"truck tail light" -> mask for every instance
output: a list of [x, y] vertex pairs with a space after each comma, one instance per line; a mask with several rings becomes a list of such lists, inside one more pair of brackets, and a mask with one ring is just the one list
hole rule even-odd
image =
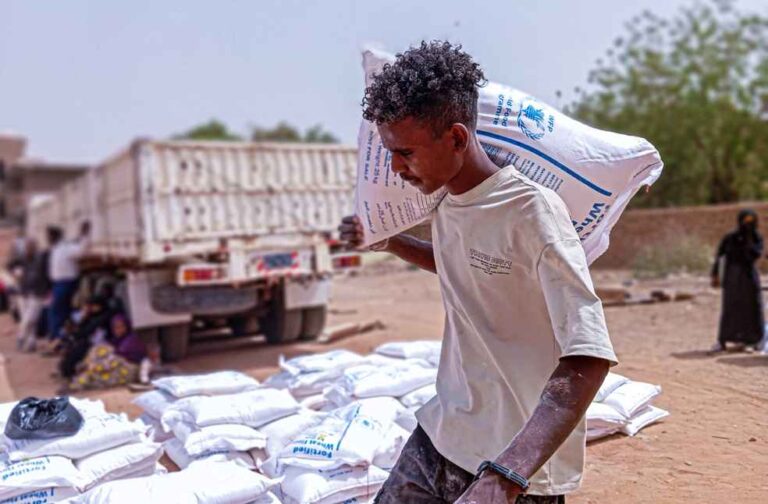
[[223, 267], [217, 266], [197, 266], [195, 267], [185, 268], [182, 273], [182, 278], [184, 283], [205, 283], [220, 280], [226, 277], [226, 273]]
[[334, 269], [359, 268], [362, 264], [362, 257], [358, 254], [354, 254], [350, 255], [346, 255], [338, 256], [333, 257], [333, 265]]

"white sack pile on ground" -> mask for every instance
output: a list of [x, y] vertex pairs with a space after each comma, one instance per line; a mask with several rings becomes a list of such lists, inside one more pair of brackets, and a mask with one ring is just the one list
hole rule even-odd
[[[244, 374], [231, 371], [206, 375], [169, 377], [153, 382], [157, 389], [140, 395], [133, 401], [143, 409], [142, 422], [107, 413], [101, 401], [71, 400], [85, 418], [84, 428], [72, 437], [22, 443], [4, 439], [0, 503], [63, 502], [89, 504], [148, 502], [239, 504], [333, 504], [370, 502], [387, 477], [416, 423], [414, 412], [436, 395], [436, 369], [441, 348], [439, 342], [386, 343], [366, 357], [344, 350], [280, 360], [281, 371], [261, 384]], [[661, 388], [610, 373], [586, 416], [590, 439], [619, 432], [631, 435], [669, 414], [650, 405]], [[169, 473], [156, 467], [163, 450], [182, 471]], [[1, 404], [0, 422], [4, 422], [14, 404]]]
[[[129, 421], [126, 416], [107, 413], [102, 402], [71, 398], [71, 403], [83, 416], [84, 422], [80, 430], [72, 436], [43, 440], [12, 440], [3, 435], [0, 459], [0, 503], [81, 502], [82, 494], [102, 484], [120, 479], [142, 477], [167, 471], [157, 463], [163, 453], [162, 446], [147, 438], [145, 425], [136, 421]], [[16, 403], [0, 404], [0, 429], [4, 429], [8, 416]]]
[[[479, 89], [477, 136], [493, 162], [502, 167], [513, 165], [526, 177], [556, 192], [565, 202], [590, 264], [607, 249], [611, 230], [630, 200], [641, 187], [653, 184], [662, 173], [663, 164], [655, 147], [644, 139], [595, 129], [573, 119], [522, 91], [492, 82]], [[397, 234], [423, 221], [441, 201], [444, 191], [423, 195], [391, 171], [391, 155], [384, 149], [376, 127], [363, 119], [358, 136], [358, 171], [356, 197], [356, 213], [364, 223], [364, 245], [368, 245]], [[362, 53], [366, 84], [370, 84], [372, 75], [394, 59], [390, 54], [368, 50]]]
[[653, 400], [661, 394], [661, 387], [649, 383], [633, 381], [623, 376], [613, 373], [609, 373], [587, 412], [587, 440], [592, 441], [620, 432], [632, 437], [645, 427], [670, 415], [667, 411], [652, 405]]

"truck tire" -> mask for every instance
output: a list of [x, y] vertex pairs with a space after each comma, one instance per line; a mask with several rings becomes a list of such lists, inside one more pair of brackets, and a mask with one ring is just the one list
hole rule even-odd
[[175, 362], [183, 359], [187, 355], [190, 336], [190, 327], [188, 323], [180, 324], [162, 327], [160, 329], [160, 342], [163, 362]]
[[234, 336], [244, 336], [258, 333], [259, 325], [258, 317], [251, 315], [239, 315], [228, 319], [228, 324]]
[[303, 309], [303, 322], [300, 339], [304, 340], [312, 340], [317, 338], [322, 332], [325, 326], [327, 315], [327, 305], [312, 307]]
[[268, 343], [272, 344], [292, 342], [296, 340], [300, 337], [302, 329], [303, 309], [294, 309], [288, 310], [285, 306], [285, 287], [281, 284], [275, 288], [272, 299], [269, 304], [267, 314], [259, 319], [260, 332], [264, 335]]

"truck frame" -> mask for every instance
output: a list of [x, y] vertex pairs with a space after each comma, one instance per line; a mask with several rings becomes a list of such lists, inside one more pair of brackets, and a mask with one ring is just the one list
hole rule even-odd
[[27, 234], [42, 243], [47, 226], [60, 226], [68, 237], [74, 236], [84, 220], [92, 223], [89, 251], [82, 264], [87, 282], [114, 281], [135, 328], [160, 342], [165, 360], [179, 360], [187, 354], [191, 323], [195, 321], [224, 321], [237, 336], [260, 331], [271, 344], [315, 337], [323, 330], [334, 269], [360, 267], [360, 255], [337, 250], [334, 239], [338, 222], [352, 211], [357, 153], [353, 147], [325, 144], [170, 141], [140, 139], [63, 187], [52, 196], [32, 203], [28, 209]]

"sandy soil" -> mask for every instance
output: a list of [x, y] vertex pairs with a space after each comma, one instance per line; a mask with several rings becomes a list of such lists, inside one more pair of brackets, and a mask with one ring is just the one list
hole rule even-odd
[[[634, 379], [662, 384], [664, 392], [656, 403], [673, 414], [663, 423], [651, 426], [633, 438], [615, 436], [589, 445], [584, 489], [570, 498], [569, 503], [728, 503], [768, 502], [768, 356], [728, 354], [712, 358], [705, 354], [715, 337], [720, 295], [706, 288], [703, 279], [682, 278], [660, 283], [698, 292], [695, 301], [607, 308], [608, 323], [621, 364], [615, 370]], [[430, 274], [409, 270], [394, 262], [386, 262], [356, 277], [340, 278], [336, 285], [330, 324], [380, 319], [387, 325], [386, 329], [359, 335], [328, 345], [305, 343], [270, 347], [258, 339], [194, 344], [191, 356], [177, 366], [184, 372], [200, 372], [227, 368], [243, 370], [261, 379], [275, 370], [279, 353], [289, 356], [340, 347], [366, 353], [383, 341], [431, 338], [440, 338], [443, 324], [442, 306], [436, 278]], [[0, 353], [5, 354], [11, 383], [17, 395], [52, 395], [58, 386], [50, 376], [56, 361], [35, 355], [18, 354], [13, 348], [12, 323], [5, 317], [0, 320]], [[111, 410], [138, 414], [129, 391], [121, 389], [90, 394], [102, 398]], [[622, 275], [598, 273], [596, 283], [616, 284], [627, 279]], [[638, 283], [632, 288], [645, 289], [658, 284]]]

